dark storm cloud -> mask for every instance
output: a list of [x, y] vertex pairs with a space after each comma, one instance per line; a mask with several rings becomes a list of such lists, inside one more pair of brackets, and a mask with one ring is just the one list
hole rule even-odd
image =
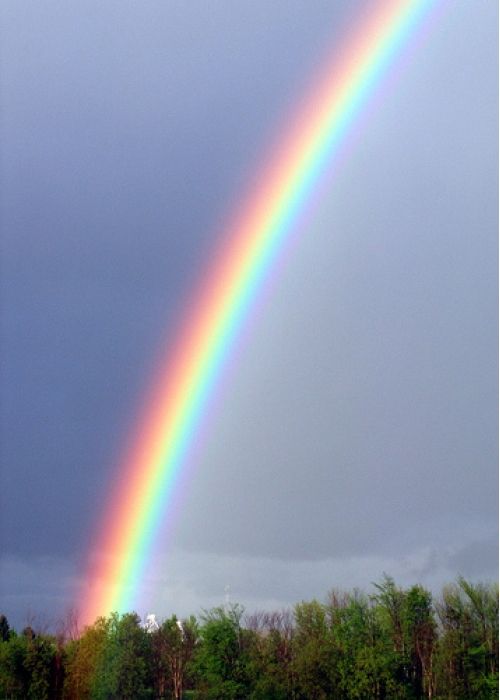
[[[247, 176], [264, 135], [270, 137], [276, 120], [317, 57], [336, 24], [327, 3], [319, 3], [314, 14], [306, 13], [300, 3], [254, 5], [151, 3], [146, 13], [140, 4], [106, 3], [3, 3], [2, 223], [4, 228], [2, 315], [4, 343], [3, 415], [4, 453], [2, 538], [8, 552], [70, 552], [82, 546], [82, 535], [93, 513], [102, 507], [100, 491], [107, 491], [112, 467], [159, 348], [178, 319], [184, 297], [200, 269], [217, 233], [216, 224]], [[24, 504], [25, 517], [18, 523], [19, 502]]]
[[484, 539], [472, 542], [460, 549], [450, 557], [449, 564], [450, 569], [460, 572], [462, 576], [476, 578], [479, 576], [490, 578], [496, 577], [498, 570], [498, 539], [495, 537], [489, 537]]

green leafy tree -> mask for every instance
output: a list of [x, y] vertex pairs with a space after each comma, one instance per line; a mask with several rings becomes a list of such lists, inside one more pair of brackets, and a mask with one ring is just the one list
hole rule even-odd
[[436, 637], [436, 626], [433, 618], [432, 601], [431, 593], [416, 584], [405, 593], [403, 612], [403, 630], [409, 657], [409, 672], [414, 694], [417, 698], [424, 697], [432, 698], [434, 689], [433, 676], [433, 662]]
[[151, 636], [151, 642], [153, 662], [153, 675], [156, 695], [160, 698], [171, 697], [177, 700], [181, 700], [186, 680], [189, 672], [190, 666], [198, 639], [198, 626], [195, 617], [180, 622], [174, 614], [170, 619], [166, 620], [157, 631], [153, 632]]
[[294, 624], [293, 614], [291, 610], [256, 613], [248, 618], [247, 625], [252, 633], [249, 646], [251, 658], [252, 675], [254, 679], [253, 692], [251, 696], [252, 700], [293, 700], [297, 694], [295, 675], [293, 664], [293, 646]]
[[330, 594], [329, 603], [327, 607], [331, 626], [331, 633], [337, 645], [339, 685], [338, 696], [348, 698], [377, 698], [397, 697], [397, 685], [394, 679], [395, 656], [389, 636], [385, 632], [373, 600], [356, 590], [353, 594], [334, 592]]
[[397, 697], [410, 698], [414, 696], [412, 689], [411, 652], [407, 631], [407, 625], [405, 620], [406, 608], [406, 593], [396, 585], [394, 579], [386, 574], [384, 574], [381, 582], [373, 584], [378, 592], [372, 598], [377, 604], [377, 612], [384, 635], [386, 635], [391, 647], [392, 667], [392, 674], [399, 693]]
[[245, 644], [246, 638], [240, 625], [243, 609], [237, 605], [233, 605], [229, 610], [219, 607], [205, 613], [202, 618], [202, 623], [200, 627], [200, 640], [195, 657], [194, 666], [198, 679], [198, 697], [219, 700], [234, 700], [248, 698], [251, 693], [251, 680], [249, 672], [249, 658], [248, 649]]
[[338, 650], [330, 633], [325, 606], [314, 600], [310, 602], [303, 602], [295, 606], [294, 665], [299, 697], [309, 700], [321, 700], [325, 698], [334, 697], [339, 688], [338, 665]]
[[110, 698], [120, 698], [120, 700], [138, 700], [149, 697], [152, 683], [150, 665], [151, 658], [149, 637], [146, 631], [141, 627], [138, 615], [134, 613], [127, 613], [121, 616], [114, 612], [109, 618], [106, 637], [102, 652], [97, 659], [97, 663], [91, 689], [91, 697], [97, 700], [106, 700]]
[[0, 642], [0, 697], [12, 699], [25, 698], [28, 696], [29, 684], [29, 674], [25, 666], [25, 660], [27, 652], [27, 642], [26, 638], [11, 631], [9, 635], [9, 639]]
[[436, 608], [442, 631], [438, 646], [439, 660], [437, 671], [437, 684], [439, 697], [460, 699], [471, 698], [485, 699], [498, 696], [498, 586], [487, 586], [483, 584], [471, 584], [460, 576], [456, 584], [446, 586]]
[[86, 700], [94, 697], [93, 692], [96, 677], [101, 660], [104, 655], [108, 639], [110, 620], [104, 617], [99, 617], [93, 625], [86, 627], [82, 635], [79, 639], [69, 641], [66, 647], [66, 671], [64, 685], [64, 698], [68, 700]]
[[56, 664], [57, 646], [54, 639], [44, 635], [34, 635], [27, 637], [26, 654], [24, 660], [24, 666], [28, 674], [29, 680], [27, 698], [35, 700], [46, 700], [56, 697]]

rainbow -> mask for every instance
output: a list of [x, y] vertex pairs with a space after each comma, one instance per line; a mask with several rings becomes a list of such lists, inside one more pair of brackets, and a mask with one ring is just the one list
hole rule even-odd
[[247, 193], [230, 222], [204, 279], [192, 298], [174, 348], [155, 376], [154, 390], [147, 400], [147, 407], [138, 424], [137, 434], [120, 473], [120, 483], [115, 487], [93, 544], [87, 585], [78, 606], [83, 623], [91, 623], [97, 616], [131, 609], [134, 596], [148, 560], [157, 530], [172, 504], [174, 492], [226, 363], [257, 296], [291, 233], [312, 197], [351, 127], [375, 91], [385, 73], [437, 0], [371, 0], [366, 5], [367, 13], [345, 45], [335, 51], [287, 127], [286, 132], [258, 174], [259, 185]]

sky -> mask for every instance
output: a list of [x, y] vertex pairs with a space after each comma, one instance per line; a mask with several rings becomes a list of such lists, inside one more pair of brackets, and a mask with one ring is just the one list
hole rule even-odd
[[[392, 69], [375, 102], [365, 110], [324, 191], [275, 270], [231, 360], [178, 501], [174, 521], [159, 535], [143, 578], [137, 612], [187, 615], [231, 599], [251, 610], [280, 607], [327, 594], [331, 588], [365, 588], [387, 571], [403, 586], [419, 582], [435, 591], [460, 573], [477, 581], [497, 578], [498, 482], [498, 292], [498, 6], [490, 0], [446, 2]], [[79, 600], [90, 541], [120, 471], [121, 460], [158, 361], [174, 342], [189, 298], [222, 234], [223, 224], [303, 97], [326, 57], [347, 37], [366, 10], [366, 0], [251, 0], [117, 2], [5, 0], [0, 6], [1, 46], [0, 98], [1, 352], [0, 592], [1, 610], [15, 626], [37, 618], [51, 623]]]

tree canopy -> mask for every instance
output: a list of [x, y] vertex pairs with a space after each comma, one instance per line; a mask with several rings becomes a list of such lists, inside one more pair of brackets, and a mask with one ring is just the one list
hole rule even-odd
[[76, 635], [74, 619], [55, 636], [28, 626], [20, 634], [11, 628], [6, 617], [0, 614], [0, 696], [8, 699], [65, 700], [197, 699], [202, 700], [339, 700], [482, 699], [498, 697], [498, 585], [470, 582], [461, 577], [454, 583], [446, 586], [436, 599], [419, 584], [403, 590], [390, 576], [384, 576], [370, 594], [332, 590], [323, 602], [316, 600], [298, 602], [292, 610], [259, 611], [247, 616], [240, 605], [224, 605], [180, 621], [175, 615], [151, 629], [134, 613], [102, 617]]

